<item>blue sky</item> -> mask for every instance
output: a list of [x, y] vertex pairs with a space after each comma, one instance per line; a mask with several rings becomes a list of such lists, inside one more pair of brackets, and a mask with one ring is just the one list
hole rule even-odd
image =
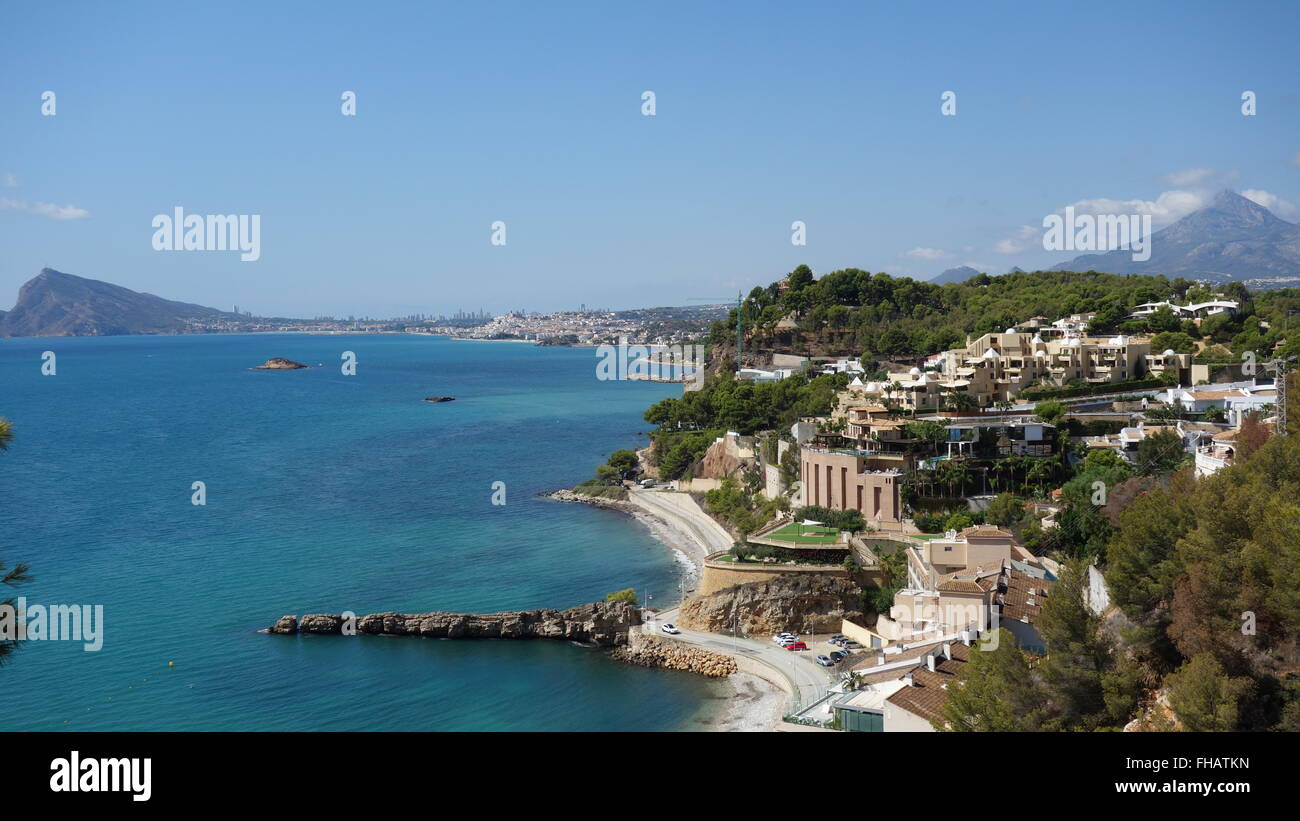
[[[820, 273], [847, 266], [924, 277], [962, 263], [993, 272], [1047, 266], [1071, 257], [1041, 249], [1042, 217], [1076, 202], [1098, 211], [1151, 212], [1158, 229], [1226, 186], [1246, 193], [1292, 221], [1300, 220], [1300, 3], [926, 3], [507, 3], [220, 3], [212, 4], [7, 4], [0, 41], [0, 308], [10, 307], [21, 284], [46, 266], [181, 300], [269, 315], [363, 315], [663, 305], [733, 295], [806, 263]], [[152, 218], [180, 205], [190, 214], [261, 214], [261, 259], [247, 263], [231, 252], [154, 251]], [[957, 116], [940, 115], [940, 94], [957, 93]], [[357, 117], [339, 113], [344, 90], [357, 93]], [[807, 246], [790, 244], [792, 221], [807, 223]], [[56, 92], [57, 115], [41, 116], [41, 93]], [[656, 92], [656, 116], [641, 116], [641, 93]], [[1241, 115], [1242, 91], [1257, 94], [1258, 114]], [[507, 245], [489, 242], [494, 220], [507, 223]]]

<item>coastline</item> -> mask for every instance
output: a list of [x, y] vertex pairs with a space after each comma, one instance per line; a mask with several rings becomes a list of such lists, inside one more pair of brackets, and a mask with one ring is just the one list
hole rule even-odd
[[775, 732], [788, 709], [789, 697], [783, 690], [757, 675], [746, 672], [738, 672], [727, 677], [722, 684], [729, 691], [723, 697], [726, 702], [706, 718], [701, 719], [702, 730], [708, 732]]
[[[716, 550], [720, 539], [730, 537], [715, 521], [707, 520], [717, 530], [712, 530], [698, 517], [707, 517], [687, 494], [672, 493], [673, 496], [686, 496], [691, 504], [656, 504], [645, 499], [645, 494], [667, 495], [662, 491], [629, 491], [628, 501], [589, 496], [565, 489], [542, 495], [558, 501], [582, 503], [619, 511], [644, 524], [655, 538], [671, 551], [676, 559], [687, 567], [692, 582], [698, 582], [705, 557]], [[763, 676], [742, 669], [717, 683], [724, 691], [709, 701], [696, 719], [697, 731], [716, 732], [776, 732], [791, 703], [791, 697], [784, 689]]]

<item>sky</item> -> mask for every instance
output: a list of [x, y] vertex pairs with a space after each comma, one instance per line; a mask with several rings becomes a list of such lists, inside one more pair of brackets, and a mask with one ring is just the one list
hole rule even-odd
[[[415, 313], [641, 307], [715, 302], [779, 278], [802, 262], [820, 274], [848, 266], [924, 279], [963, 263], [991, 273], [1051, 266], [1075, 254], [1042, 250], [1042, 219], [1072, 204], [1097, 213], [1150, 213], [1157, 230], [1231, 187], [1295, 222], [1300, 214], [1300, 3], [583, 3], [5, 3], [0, 17], [0, 310], [11, 306], [22, 284], [46, 266], [174, 299], [269, 316], [402, 316]], [[236, 250], [156, 250], [154, 219], [180, 206], [186, 214], [258, 215], [260, 257], [246, 262]], [[355, 117], [343, 114], [345, 90], [356, 93]], [[1242, 114], [1244, 91], [1255, 93], [1255, 115]], [[794, 222], [804, 223], [806, 245], [792, 244]], [[955, 93], [955, 115], [944, 115], [942, 94]], [[54, 91], [54, 116], [43, 114], [45, 91]], [[643, 114], [645, 91], [654, 92], [654, 116]], [[492, 242], [495, 222], [505, 223], [504, 245]]]

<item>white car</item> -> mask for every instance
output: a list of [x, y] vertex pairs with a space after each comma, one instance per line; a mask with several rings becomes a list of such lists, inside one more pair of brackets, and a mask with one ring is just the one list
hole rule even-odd
[[666, 623], [661, 626], [662, 631], [668, 634], [679, 634], [680, 630], [672, 623]]
[[788, 643], [797, 640], [797, 637], [789, 633], [781, 633], [773, 636], [773, 642], [783, 646]]

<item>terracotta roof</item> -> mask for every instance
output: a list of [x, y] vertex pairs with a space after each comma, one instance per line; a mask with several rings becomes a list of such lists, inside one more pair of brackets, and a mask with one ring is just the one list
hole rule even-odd
[[1008, 537], [1012, 537], [1013, 534], [1007, 530], [994, 525], [981, 524], [983, 525], [972, 525], [960, 531], [959, 536], [966, 536], [970, 535], [985, 536], [999, 535]]
[[941, 582], [936, 587], [937, 590], [945, 592], [972, 593], [982, 593], [987, 591], [975, 580], [958, 578], [953, 577]]
[[887, 698], [886, 702], [927, 720], [932, 720], [939, 717], [947, 696], [946, 686], [951, 686], [969, 657], [970, 648], [960, 643], [951, 643], [953, 658], [940, 661], [936, 664], [936, 670], [932, 672], [923, 664], [910, 671], [913, 677], [913, 686], [902, 688]]
[[[1039, 614], [1054, 582], [1046, 579], [1037, 578], [1010, 568], [1006, 575], [1006, 592], [1000, 597], [1001, 613], [1002, 617], [1033, 623]], [[1033, 604], [1029, 604], [1032, 596]]]

